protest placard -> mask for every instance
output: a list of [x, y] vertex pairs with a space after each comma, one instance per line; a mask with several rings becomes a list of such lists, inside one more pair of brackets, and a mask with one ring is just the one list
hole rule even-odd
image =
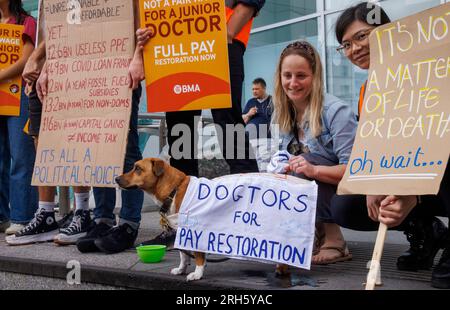
[[141, 27], [153, 30], [153, 35], [144, 49], [144, 55], [148, 112], [161, 112], [231, 107], [231, 103], [225, 6], [224, 1], [220, 0], [188, 1], [140, 0]]
[[371, 62], [362, 112], [352, 153], [345, 175], [338, 188], [339, 194], [386, 194], [409, 195], [437, 194], [449, 158], [450, 148], [450, 90], [449, 86], [450, 68], [450, 2], [377, 28], [370, 34], [370, 52]]
[[179, 212], [177, 234], [174, 247], [181, 249], [223, 255], [236, 258], [251, 260], [282, 263], [306, 269], [310, 269], [314, 238], [317, 195], [317, 184], [313, 181], [307, 181], [293, 176], [272, 174], [255, 174], [232, 175], [210, 180], [203, 178], [198, 179], [191, 177], [190, 182]]
[[[18, 61], [21, 56], [23, 45], [22, 36], [24, 28], [24, 25], [4, 24], [0, 24], [0, 70], [3, 70], [7, 68]], [[20, 104], [22, 81], [21, 75], [20, 75], [7, 81], [0, 82], [0, 115], [17, 116], [20, 114]]]
[[128, 75], [128, 68], [134, 52], [134, 23], [132, 2], [119, 0], [95, 0], [91, 1], [65, 0], [45, 0], [44, 7], [46, 34], [46, 48], [48, 79], [48, 95], [44, 101], [40, 133], [32, 184], [37, 185], [61, 185], [113, 187], [115, 178], [122, 173], [132, 104]]

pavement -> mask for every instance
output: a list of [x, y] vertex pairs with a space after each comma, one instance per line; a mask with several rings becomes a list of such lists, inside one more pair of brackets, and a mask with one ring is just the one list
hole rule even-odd
[[[234, 259], [219, 263], [208, 263], [202, 281], [186, 282], [185, 276], [175, 276], [170, 274], [170, 270], [179, 265], [179, 254], [177, 250], [168, 251], [161, 263], [145, 264], [140, 262], [134, 249], [112, 255], [97, 253], [81, 254], [75, 246], [59, 246], [51, 242], [22, 246], [10, 246], [5, 243], [3, 234], [0, 234], [0, 276], [20, 274], [37, 277], [46, 277], [65, 280], [72, 269], [67, 267], [68, 262], [79, 262], [81, 270], [80, 283], [91, 284], [93, 289], [98, 287], [137, 289], [194, 290], [240, 289], [245, 290], [363, 290], [367, 271], [367, 263], [371, 258], [376, 232], [357, 232], [343, 229], [353, 260], [324, 266], [313, 266], [311, 270], [291, 268], [291, 276], [277, 279], [274, 272], [275, 265]], [[398, 232], [389, 232], [386, 242], [381, 263], [381, 273], [383, 284], [375, 289], [380, 290], [431, 290], [429, 283], [432, 270], [416, 272], [400, 272], [395, 267], [396, 258], [409, 247], [403, 234]], [[158, 212], [151, 208], [147, 208], [142, 221], [137, 243], [150, 239], [160, 232]], [[194, 271], [194, 263], [189, 267], [188, 272]], [[65, 289], [69, 286], [61, 285], [59, 289]], [[207, 258], [219, 258], [210, 254]], [[441, 254], [441, 250], [436, 257], [435, 263]], [[14, 281], [14, 277], [9, 277], [9, 281]]]

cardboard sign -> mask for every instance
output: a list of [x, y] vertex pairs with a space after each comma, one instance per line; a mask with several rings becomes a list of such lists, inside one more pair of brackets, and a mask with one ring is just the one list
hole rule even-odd
[[250, 260], [277, 262], [306, 269], [310, 268], [314, 237], [317, 194], [317, 187], [316, 183], [285, 175], [252, 173], [254, 174], [232, 175], [211, 180], [192, 177], [179, 212], [178, 225], [175, 247], [181, 249], [210, 253]]
[[[22, 36], [24, 29], [24, 25], [4, 24], [0, 24], [0, 70], [3, 70], [15, 63], [20, 59], [22, 52], [23, 45]], [[18, 76], [2, 83], [0, 83], [0, 115], [17, 116], [20, 114], [20, 103], [22, 83], [22, 78], [20, 74]]]
[[151, 28], [154, 34], [144, 49], [144, 55], [148, 112], [161, 112], [231, 107], [226, 18], [224, 1], [220, 0], [188, 1], [158, 0], [140, 0], [141, 28]]
[[385, 194], [408, 195], [437, 194], [449, 158], [450, 144], [450, 2], [440, 6], [377, 28], [371, 33], [370, 40], [371, 65], [356, 139], [344, 178], [339, 185], [338, 194]]
[[128, 86], [128, 68], [135, 48], [134, 37], [133, 7], [131, 1], [113, 0], [84, 1], [80, 3], [76, 0], [45, 0], [44, 5], [46, 32], [46, 52], [49, 78], [48, 85], [48, 95], [43, 105], [43, 112], [32, 185], [61, 185], [113, 187], [115, 177], [122, 174], [127, 140], [131, 107], [131, 90]]

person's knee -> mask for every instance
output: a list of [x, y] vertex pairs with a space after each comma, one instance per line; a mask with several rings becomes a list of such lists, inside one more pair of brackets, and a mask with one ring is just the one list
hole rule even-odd
[[339, 226], [346, 227], [348, 226], [348, 222], [349, 220], [352, 216], [351, 204], [350, 204], [343, 198], [339, 196], [336, 195], [332, 197], [331, 202], [331, 215], [335, 223], [339, 225]]

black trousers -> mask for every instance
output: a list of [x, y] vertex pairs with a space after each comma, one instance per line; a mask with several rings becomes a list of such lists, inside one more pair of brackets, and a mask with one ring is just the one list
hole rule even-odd
[[[373, 231], [378, 230], [379, 223], [371, 220], [368, 215], [365, 195], [344, 195], [340, 196], [336, 195], [331, 199], [331, 213], [335, 222], [341, 226], [347, 228], [360, 231]], [[443, 216], [450, 217], [450, 167], [448, 163], [446, 170], [440, 186], [440, 189], [437, 195], [427, 195], [421, 196], [422, 203], [416, 206], [407, 217], [402, 224], [392, 229], [403, 231], [409, 219], [420, 217]]]
[[[248, 135], [245, 131], [245, 125], [242, 118], [242, 110], [241, 103], [244, 72], [243, 56], [245, 51], [245, 46], [241, 43], [236, 41], [228, 45], [231, 89], [232, 103], [232, 107], [224, 109], [211, 109], [214, 123], [222, 129], [223, 135], [223, 141], [221, 141], [221, 151], [229, 166], [231, 174], [253, 172], [258, 172], [258, 166], [252, 149], [249, 143]], [[193, 111], [167, 112], [166, 117], [168, 132], [168, 138], [170, 161], [171, 165], [189, 175], [198, 176], [198, 162], [195, 142], [198, 136], [197, 127], [194, 117], [201, 114], [200, 110]], [[182, 150], [184, 155], [190, 153], [190, 157], [184, 156], [177, 156], [181, 150], [176, 142], [180, 135], [172, 130], [177, 124], [181, 124], [190, 129], [191, 137], [191, 151]], [[236, 125], [241, 123], [243, 132], [231, 134], [226, 130], [227, 125]], [[226, 153], [232, 153], [226, 148], [231, 145], [235, 148], [230, 158]], [[239, 143], [238, 135], [244, 134], [245, 139], [243, 144]], [[242, 158], [238, 157], [243, 154]]]

